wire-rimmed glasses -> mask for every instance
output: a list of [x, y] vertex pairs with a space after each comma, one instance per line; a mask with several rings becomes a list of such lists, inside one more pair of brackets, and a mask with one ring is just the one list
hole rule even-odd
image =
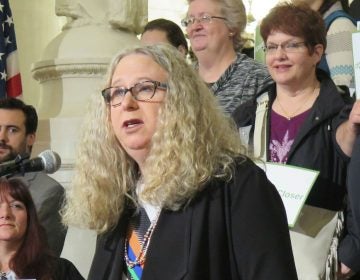
[[279, 47], [280, 47], [281, 50], [287, 53], [294, 53], [301, 52], [305, 49], [302, 48], [306, 45], [306, 42], [302, 41], [304, 42], [287, 42], [279, 44], [275, 44], [271, 43], [264, 46], [263, 49], [265, 53], [271, 55], [276, 53]]
[[188, 27], [197, 22], [204, 24], [210, 24], [214, 18], [217, 19], [227, 20], [226, 19], [226, 18], [218, 16], [213, 16], [206, 14], [203, 15], [199, 17], [187, 17], [181, 20], [181, 23], [183, 27]]

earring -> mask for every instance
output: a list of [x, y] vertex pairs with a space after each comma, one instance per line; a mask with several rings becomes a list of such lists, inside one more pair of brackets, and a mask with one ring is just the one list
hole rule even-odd
[[231, 37], [235, 34], [232, 32], [231, 32], [229, 33], [229, 37]]

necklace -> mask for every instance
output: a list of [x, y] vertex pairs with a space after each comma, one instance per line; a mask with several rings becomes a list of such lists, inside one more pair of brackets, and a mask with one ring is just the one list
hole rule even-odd
[[157, 224], [159, 216], [161, 211], [159, 210], [156, 217], [151, 223], [144, 236], [143, 240], [139, 254], [134, 261], [130, 260], [128, 256], [128, 250], [129, 242], [128, 238], [125, 238], [124, 253], [124, 257], [127, 267], [132, 268], [137, 265], [141, 265], [145, 264], [146, 256], [152, 235]]
[[280, 101], [279, 98], [276, 98], [276, 100], [280, 108], [284, 114], [286, 118], [290, 121], [293, 117], [295, 117], [300, 110], [307, 104], [310, 99], [314, 94], [317, 88], [317, 85], [315, 85], [313, 90], [311, 94], [306, 98], [302, 104], [295, 109], [290, 115], [287, 110], [285, 110]]

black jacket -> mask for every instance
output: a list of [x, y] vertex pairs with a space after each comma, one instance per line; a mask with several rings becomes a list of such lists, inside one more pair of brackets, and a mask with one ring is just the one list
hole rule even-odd
[[[311, 110], [307, 118], [300, 129], [289, 152], [287, 164], [311, 169], [320, 171], [320, 174], [311, 191], [306, 202], [309, 205], [332, 210], [341, 210], [344, 206], [344, 196], [346, 192], [345, 184], [347, 163], [349, 159], [342, 151], [338, 145], [335, 138], [336, 130], [339, 125], [347, 119], [351, 106], [352, 101], [350, 97], [345, 97], [340, 94], [332, 80], [322, 72], [318, 71], [317, 75], [321, 84], [320, 93]], [[233, 115], [234, 120], [239, 128], [252, 125], [250, 134], [250, 138], [253, 136], [256, 109], [257, 105], [255, 98], [237, 108]], [[258, 95], [269, 93], [269, 101], [268, 111], [270, 111], [276, 96], [276, 87], [274, 83]], [[268, 113], [267, 125], [270, 132], [270, 113]], [[269, 149], [269, 139], [266, 140], [267, 150]], [[252, 138], [249, 145], [253, 145]]]
[[[156, 227], [153, 232], [143, 273], [142, 280], [157, 279], [173, 280], [177, 279], [190, 280], [200, 279], [215, 280], [266, 280], [270, 279], [285, 280], [297, 279], [291, 247], [285, 212], [280, 196], [274, 187], [267, 179], [263, 171], [247, 160], [237, 166], [231, 181], [214, 180], [206, 185], [204, 190], [183, 210], [175, 211], [162, 210]], [[121, 279], [124, 267], [124, 239], [128, 221], [128, 214], [124, 214], [115, 230], [98, 237], [96, 250], [88, 280], [116, 280]]]
[[352, 157], [349, 165], [348, 172], [348, 182], [347, 186], [348, 190], [348, 200], [347, 223], [347, 229], [348, 233], [341, 242], [339, 250], [339, 257], [341, 261], [349, 267], [355, 272], [358, 272], [358, 276], [360, 280], [360, 136], [358, 136], [354, 146]]
[[85, 280], [85, 279], [79, 272], [72, 262], [66, 259], [62, 258], [56, 258], [55, 265], [53, 272], [53, 279], [56, 280]]

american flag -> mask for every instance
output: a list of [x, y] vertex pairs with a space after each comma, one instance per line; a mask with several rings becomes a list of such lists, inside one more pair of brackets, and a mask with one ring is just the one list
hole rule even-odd
[[17, 44], [16, 44], [14, 24], [10, 7], [8, 0], [0, 0], [0, 20], [1, 24], [0, 33], [0, 98], [9, 97], [20, 97], [22, 93], [22, 89], [21, 80], [18, 63]]

